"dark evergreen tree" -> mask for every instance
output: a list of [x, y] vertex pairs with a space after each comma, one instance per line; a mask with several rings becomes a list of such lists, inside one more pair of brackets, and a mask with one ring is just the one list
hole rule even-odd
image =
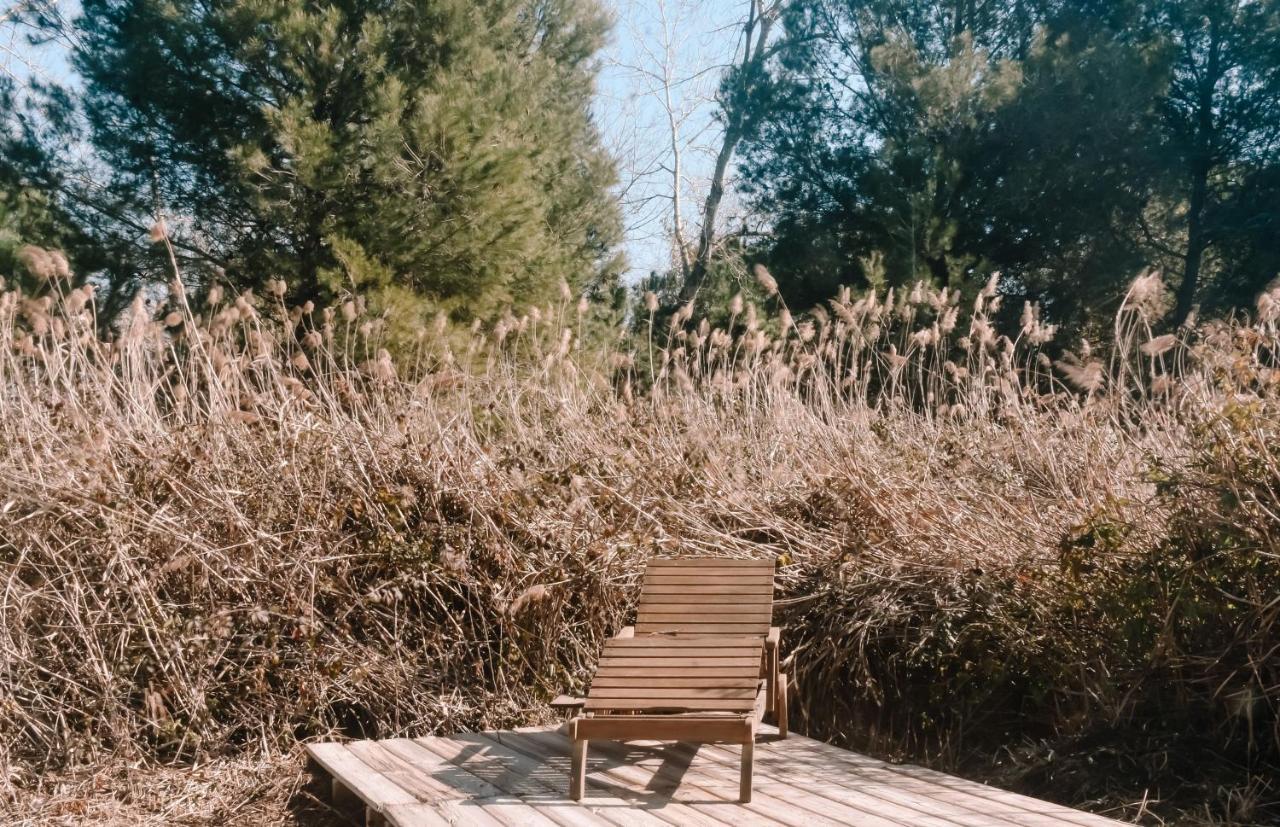
[[96, 208], [115, 217], [112, 230], [122, 241], [145, 242], [138, 230], [162, 214], [185, 266], [193, 272], [219, 272], [236, 286], [283, 277], [301, 298], [363, 292], [375, 308], [415, 315], [427, 304], [483, 314], [509, 302], [543, 300], [562, 277], [584, 288], [613, 278], [620, 221], [607, 189], [614, 175], [589, 114], [597, 52], [608, 22], [593, 0], [320, 0], [304, 3], [279, 0], [85, 0], [74, 61], [85, 80], [84, 107], [97, 151], [110, 170], [109, 187], [92, 195]]
[[793, 0], [783, 20], [785, 37], [749, 122], [758, 125], [744, 145], [743, 187], [772, 223], [773, 236], [762, 250], [792, 305], [804, 307], [831, 294], [837, 284], [907, 283], [922, 278], [964, 289], [1000, 270], [1004, 293], [1040, 302], [1050, 318], [1077, 327], [1107, 318], [1132, 275], [1146, 265], [1161, 265], [1181, 290], [1176, 318], [1182, 319], [1195, 299], [1222, 308], [1247, 304], [1276, 273], [1280, 134], [1278, 0], [1035, 0], [1013, 3], [973, 0], [902, 3], [895, 0]]

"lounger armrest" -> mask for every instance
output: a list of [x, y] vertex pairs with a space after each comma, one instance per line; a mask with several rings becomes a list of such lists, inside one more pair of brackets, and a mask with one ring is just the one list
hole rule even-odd
[[635, 633], [634, 626], [625, 626], [614, 637], [617, 639], [633, 638]]
[[582, 708], [585, 704], [586, 699], [565, 694], [561, 694], [550, 702], [551, 708], [573, 710]]
[[770, 628], [765, 640], [766, 649], [775, 649], [779, 647], [780, 643], [780, 627], [770, 627]]

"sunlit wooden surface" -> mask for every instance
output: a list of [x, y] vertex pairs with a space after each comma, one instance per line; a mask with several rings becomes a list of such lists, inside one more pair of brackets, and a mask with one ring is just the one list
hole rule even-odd
[[773, 727], [764, 727], [755, 749], [754, 797], [750, 805], [737, 804], [739, 746], [592, 741], [585, 798], [579, 803], [569, 801], [570, 741], [560, 729], [527, 729], [441, 737], [317, 744], [308, 748], [318, 770], [332, 777], [335, 804], [349, 808], [355, 820], [406, 827], [422, 825], [652, 825], [866, 825], [870, 827], [979, 827], [1001, 825], [1035, 827], [1114, 825], [1118, 822], [917, 767], [889, 764], [797, 735], [779, 741]]

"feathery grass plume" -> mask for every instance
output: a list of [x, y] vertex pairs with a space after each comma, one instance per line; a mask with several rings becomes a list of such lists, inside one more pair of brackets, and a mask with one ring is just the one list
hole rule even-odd
[[778, 292], [778, 284], [764, 265], [758, 263], [753, 266], [753, 273], [758, 283], [768, 296], [775, 296]]
[[1276, 283], [1258, 296], [1256, 304], [1259, 323], [1270, 324], [1280, 320], [1280, 283]]
[[57, 278], [59, 274], [59, 267], [51, 252], [34, 244], [24, 244], [18, 250], [16, 256], [18, 260], [32, 276], [41, 281], [51, 281]]
[[658, 298], [656, 293], [650, 290], [646, 290], [644, 293], [644, 304], [647, 312], [652, 316], [658, 310]]
[[1177, 337], [1172, 334], [1164, 334], [1155, 337], [1142, 344], [1140, 348], [1141, 352], [1148, 357], [1155, 358], [1160, 356], [1172, 349], [1177, 343]]
[[164, 218], [160, 216], [151, 226], [148, 232], [148, 238], [151, 243], [156, 244], [163, 242], [169, 237], [169, 232]]
[[1054, 363], [1070, 384], [1078, 390], [1090, 394], [1096, 393], [1102, 389], [1104, 381], [1103, 365], [1100, 361], [1089, 359], [1086, 351], [1084, 361], [1068, 350], [1062, 359]]
[[1170, 308], [1170, 299], [1160, 271], [1154, 269], [1146, 271], [1135, 279], [1126, 295], [1123, 306], [1135, 310], [1144, 320], [1153, 321], [1163, 316]]

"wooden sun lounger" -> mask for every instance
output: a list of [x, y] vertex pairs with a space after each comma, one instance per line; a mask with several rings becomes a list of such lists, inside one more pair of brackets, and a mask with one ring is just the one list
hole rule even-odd
[[775, 566], [773, 560], [747, 560], [701, 557], [654, 559], [647, 564], [634, 630], [625, 628], [622, 634], [739, 635], [760, 636], [764, 642], [762, 674], [766, 682], [766, 709], [772, 713], [780, 735], [785, 738], [788, 734], [786, 676], [779, 672], [780, 630], [771, 625]]
[[773, 709], [785, 738], [786, 677], [778, 674], [777, 631], [770, 627], [773, 585], [773, 561], [745, 561], [714, 558], [652, 560], [646, 570], [636, 625], [607, 642], [581, 715], [569, 724], [574, 751], [569, 796], [578, 801], [583, 795], [588, 744], [591, 739], [614, 740], [656, 739], [698, 743], [728, 742], [742, 744], [740, 801], [750, 802], [755, 731], [767, 707]]
[[573, 744], [570, 798], [580, 801], [584, 790], [588, 742], [593, 739], [620, 740], [650, 739], [698, 743], [728, 742], [742, 744], [740, 801], [750, 802], [755, 729], [764, 711], [765, 692], [758, 670], [763, 647], [760, 637], [721, 637], [641, 636], [608, 640], [584, 707], [584, 714], [569, 723]]

